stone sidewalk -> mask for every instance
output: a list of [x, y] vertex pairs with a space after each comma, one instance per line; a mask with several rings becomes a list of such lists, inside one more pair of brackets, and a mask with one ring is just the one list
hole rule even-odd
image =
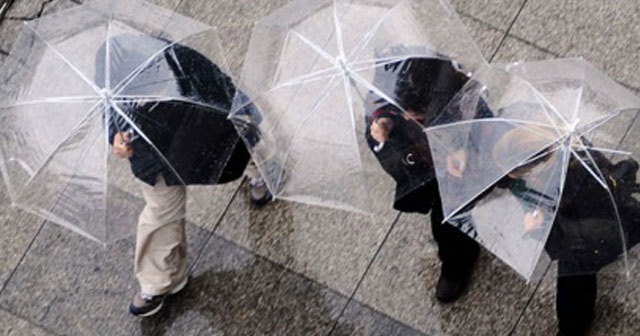
[[[10, 207], [4, 185], [0, 190], [0, 332], [1, 335], [377, 335], [554, 335], [556, 328], [554, 305], [555, 272], [549, 271], [541, 281], [527, 284], [492, 255], [481, 254], [469, 292], [455, 304], [438, 304], [433, 293], [437, 278], [438, 260], [427, 217], [393, 213], [376, 221], [356, 215], [279, 201], [257, 210], [248, 203], [244, 182], [240, 181], [212, 188], [208, 226], [189, 225], [191, 283], [183, 293], [169, 299], [168, 306], [159, 315], [143, 320], [128, 315], [127, 306], [136, 289], [132, 269], [134, 239], [125, 239], [104, 248], [85, 238]], [[452, 2], [484, 53], [493, 63], [558, 57], [582, 57], [631, 90], [639, 92], [640, 3], [635, 0], [457, 0]], [[284, 4], [286, 0], [153, 0], [152, 2], [219, 27], [234, 72], [239, 74], [253, 22]], [[634, 265], [630, 279], [605, 274], [600, 277], [596, 320], [591, 335], [640, 335], [640, 265]], [[0, 65], [9, 53], [21, 22], [83, 3], [78, 0], [15, 0], [0, 23]]]

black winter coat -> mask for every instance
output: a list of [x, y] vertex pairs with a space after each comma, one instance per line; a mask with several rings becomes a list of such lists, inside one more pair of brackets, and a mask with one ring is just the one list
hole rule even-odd
[[[615, 165], [598, 152], [591, 152], [599, 168], [605, 177], [612, 192], [620, 218], [619, 222], [609, 194], [575, 158], [571, 159], [565, 182], [564, 190], [555, 220], [545, 246], [546, 250], [553, 259], [563, 260], [565, 266], [563, 271], [575, 274], [596, 272], [601, 268], [616, 260], [619, 256], [638, 243], [640, 238], [640, 204], [623, 189], [634, 183], [638, 164], [631, 160], [622, 162]], [[623, 176], [617, 176], [621, 172]]]
[[[614, 261], [624, 252], [640, 242], [640, 205], [625, 188], [630, 185], [636, 185], [635, 176], [638, 164], [631, 160], [621, 162], [615, 165], [600, 153], [591, 151], [591, 154], [613, 193], [620, 219], [619, 223], [609, 194], [575, 158], [571, 158], [565, 179], [563, 192], [553, 224], [545, 245], [545, 249], [551, 258], [563, 262], [562, 275], [592, 274]], [[498, 186], [509, 188], [519, 198], [524, 196], [545, 198], [543, 195], [534, 191], [523, 193], [523, 181], [506, 177]], [[523, 200], [523, 206], [533, 203], [546, 203], [541, 199], [530, 203]]]
[[[249, 154], [237, 134], [233, 125], [227, 118], [236, 89], [231, 80], [219, 67], [197, 51], [177, 44], [170, 46], [168, 42], [146, 37], [123, 35], [112, 38], [112, 43], [117, 43], [125, 54], [111, 59], [111, 79], [114, 83], [131, 73], [131, 63], [135, 66], [143, 63], [148, 56], [140, 54], [135, 50], [145, 43], [153, 43], [168, 46], [140, 75], [146, 83], [154, 82], [148, 79], [156, 76], [168, 90], [178, 92], [178, 96], [192, 98], [217, 108], [174, 100], [146, 103], [139, 105], [131, 103], [118, 104], [151, 142], [153, 147], [141, 136], [135, 134], [131, 144], [134, 154], [130, 159], [132, 172], [139, 179], [153, 186], [158, 174], [162, 174], [168, 185], [214, 184], [227, 182], [241, 177], [249, 159]], [[107, 109], [110, 114], [109, 139], [112, 144], [116, 131], [123, 131], [122, 126], [130, 126], [112, 109]], [[96, 81], [102, 88], [104, 84], [104, 48], [96, 58]], [[171, 81], [166, 80], [169, 70]], [[163, 92], [156, 87], [149, 89]], [[158, 151], [165, 157], [166, 161], [161, 158]]]
[[[394, 178], [396, 185], [394, 208], [404, 212], [428, 213], [431, 209], [438, 192], [433, 164], [426, 135], [423, 129], [442, 111], [453, 97], [467, 81], [468, 77], [456, 69], [451, 61], [443, 58], [409, 58], [402, 61], [391, 63], [377, 68], [373, 84], [395, 102], [390, 102], [376, 93], [370, 92], [366, 102], [367, 116], [366, 138], [371, 150], [378, 144], [370, 135], [370, 128], [375, 119], [385, 117], [392, 119], [394, 125], [388, 140], [379, 152], [373, 151], [385, 171]], [[421, 116], [422, 126], [404, 118], [398, 107], [393, 104], [397, 104], [405, 110], [415, 111]]]

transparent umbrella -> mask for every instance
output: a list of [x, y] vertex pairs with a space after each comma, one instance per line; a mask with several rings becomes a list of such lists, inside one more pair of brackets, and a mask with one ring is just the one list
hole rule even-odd
[[457, 95], [433, 127], [427, 130], [443, 202], [445, 220], [471, 235], [528, 280], [535, 278], [548, 258], [558, 261], [560, 275], [596, 272], [605, 267], [618, 270], [626, 270], [629, 249], [638, 242], [640, 205], [633, 194], [638, 191], [636, 180], [638, 165], [633, 154], [638, 152], [636, 135], [640, 126], [638, 122], [640, 99], [581, 59], [560, 59], [556, 60], [511, 64], [505, 67], [488, 67], [478, 72]]
[[[251, 99], [235, 99], [231, 116], [273, 194], [279, 198], [335, 208], [371, 213], [376, 206], [389, 207], [379, 204], [382, 193], [393, 189], [368, 144], [365, 135], [375, 105], [393, 105], [401, 115], [408, 109], [398, 96], [399, 83], [408, 79], [407, 70], [418, 59], [441, 60], [441, 65], [465, 75], [486, 62], [448, 3], [436, 0], [368, 1], [323, 0], [319, 1], [294, 1], [256, 23], [242, 73], [240, 86]], [[251, 101], [258, 108], [251, 112], [244, 108]], [[385, 145], [380, 143], [373, 146], [379, 150]]]
[[[135, 221], [143, 204], [135, 180], [154, 182], [160, 172], [169, 185], [213, 183], [224, 178], [226, 164], [240, 142], [233, 126], [227, 118], [235, 88], [223, 71], [225, 63], [214, 28], [143, 1], [131, 0], [103, 0], [88, 3], [25, 23], [5, 65], [0, 90], [0, 122], [2, 172], [14, 205], [103, 243], [118, 239], [133, 232]], [[134, 154], [128, 162], [112, 156], [110, 146], [116, 131], [129, 135]]]

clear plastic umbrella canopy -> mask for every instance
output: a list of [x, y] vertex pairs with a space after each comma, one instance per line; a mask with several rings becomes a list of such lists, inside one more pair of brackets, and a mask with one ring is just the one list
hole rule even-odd
[[273, 194], [279, 198], [335, 208], [371, 213], [376, 206], [388, 208], [390, 203], [379, 204], [381, 194], [393, 189], [392, 180], [386, 176], [367, 141], [368, 119], [375, 107], [387, 104], [396, 107], [399, 114], [407, 111], [398, 94], [399, 81], [407, 82], [410, 65], [413, 61], [424, 59], [439, 61], [443, 67], [454, 68], [462, 74], [469, 73], [486, 62], [449, 4], [444, 1], [415, 0], [395, 1], [363, 1], [325, 0], [321, 1], [294, 1], [256, 23], [242, 73], [240, 86], [258, 109], [249, 114], [243, 107], [250, 101], [236, 98], [231, 116]]
[[[191, 161], [209, 162], [194, 169], [211, 173], [204, 182], [215, 181], [238, 140], [233, 126], [227, 119], [234, 91], [231, 81], [220, 69], [225, 64], [214, 28], [146, 2], [133, 0], [103, 0], [88, 3], [25, 23], [3, 69], [0, 100], [2, 172], [13, 203], [17, 206], [100, 242], [106, 243], [130, 234], [143, 204], [136, 180], [153, 180], [161, 169], [168, 184], [189, 184], [193, 176]], [[134, 153], [130, 163], [112, 156], [110, 144], [116, 131], [130, 134]], [[204, 155], [201, 146], [181, 146], [197, 137], [198, 143], [209, 142], [220, 144], [225, 149]], [[193, 124], [209, 126], [209, 131], [194, 131]]]
[[446, 220], [476, 239], [526, 279], [535, 278], [549, 259], [558, 260], [559, 275], [592, 273], [602, 269], [627, 270], [628, 252], [639, 240], [638, 219], [640, 204], [635, 200], [637, 164], [640, 98], [604, 75], [582, 59], [559, 59], [555, 60], [512, 64], [505, 67], [488, 67], [478, 72], [457, 95], [433, 127], [427, 130], [440, 188]]

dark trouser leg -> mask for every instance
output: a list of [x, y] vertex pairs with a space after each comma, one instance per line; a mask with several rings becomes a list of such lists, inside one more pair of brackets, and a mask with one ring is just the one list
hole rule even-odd
[[597, 292], [597, 278], [596, 274], [589, 274], [587, 275], [563, 276], [558, 276], [557, 281], [556, 306], [556, 310], [559, 326], [559, 330], [566, 335], [584, 335], [590, 326], [593, 319]]
[[474, 264], [479, 252], [479, 244], [474, 240], [454, 226], [442, 222], [444, 217], [439, 196], [435, 201], [431, 213], [431, 219], [432, 233], [438, 245], [438, 254], [439, 258], [442, 262], [442, 271], [452, 277], [467, 277], [471, 272]]

